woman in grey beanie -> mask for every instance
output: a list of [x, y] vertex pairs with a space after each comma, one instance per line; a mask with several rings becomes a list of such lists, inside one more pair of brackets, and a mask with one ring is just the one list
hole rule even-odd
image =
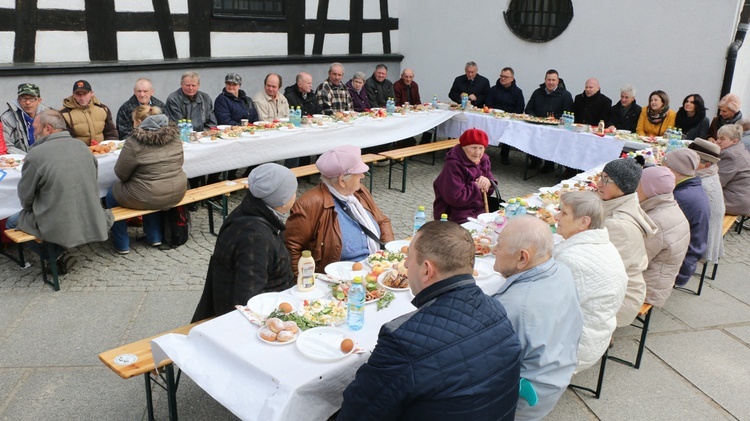
[[220, 230], [209, 266], [204, 290], [193, 317], [193, 322], [231, 312], [237, 304], [245, 305], [250, 298], [260, 293], [285, 290], [294, 285], [290, 254], [285, 246], [284, 235], [286, 215], [296, 200], [297, 180], [290, 170], [278, 164], [268, 163], [256, 167], [250, 174], [248, 180], [248, 192], [240, 205], [230, 214]]

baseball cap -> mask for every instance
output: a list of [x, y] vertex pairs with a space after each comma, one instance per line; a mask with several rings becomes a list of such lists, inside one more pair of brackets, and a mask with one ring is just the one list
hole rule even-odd
[[88, 81], [84, 80], [79, 80], [74, 83], [73, 88], [73, 93], [74, 93], [78, 91], [84, 91], [88, 92], [92, 91], [92, 90], [91, 86]]
[[37, 85], [30, 83], [25, 83], [18, 85], [18, 96], [25, 95], [30, 95], [36, 97], [40, 97], [40, 89]]

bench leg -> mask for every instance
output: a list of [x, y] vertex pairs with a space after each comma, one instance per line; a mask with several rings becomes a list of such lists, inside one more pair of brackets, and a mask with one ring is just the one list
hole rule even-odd
[[640, 326], [633, 324], [630, 325], [636, 327], [643, 329], [641, 336], [638, 350], [635, 362], [630, 362], [617, 357], [612, 356], [608, 356], [607, 358], [616, 362], [638, 369], [640, 368], [642, 357], [645, 347], [645, 343], [649, 327], [651, 315], [654, 308], [652, 308], [642, 317], [638, 315], [635, 319], [639, 321], [643, 324]]
[[407, 172], [407, 164], [408, 158], [404, 158], [403, 163], [402, 180], [402, 184], [401, 193], [405, 193], [406, 186]]
[[165, 367], [166, 369], [166, 381], [169, 412], [169, 417], [170, 421], [177, 421], [178, 419], [176, 400], [176, 394], [177, 384], [175, 380], [174, 372], [174, 368], [173, 364], [169, 364]]
[[710, 277], [711, 280], [716, 280], [717, 271], [719, 263], [715, 263], [712, 271], [712, 275]]
[[373, 191], [373, 171], [370, 171], [366, 173], [369, 177], [369, 188], [371, 195]]
[[153, 400], [152, 396], [151, 381], [151, 372], [144, 373], [145, 385], [146, 398], [148, 421], [155, 421], [154, 415]]
[[568, 386], [571, 388], [582, 390], [592, 393], [596, 399], [600, 399], [605, 374], [606, 364], [608, 357], [608, 350], [606, 350], [601, 359], [598, 377], [596, 389], [593, 389], [577, 385], [571, 384]]
[[23, 244], [18, 242], [17, 246], [18, 250], [18, 257], [15, 257], [4, 249], [3, 249], [1, 253], [17, 264], [23, 269], [31, 267], [30, 263], [25, 261], [25, 258], [23, 248]]
[[388, 186], [389, 191], [391, 188], [392, 174], [393, 160], [389, 160], [389, 167]]
[[[59, 283], [57, 261], [58, 254], [56, 249], [50, 243], [41, 243], [39, 246], [40, 250], [39, 251], [41, 267], [43, 282], [52, 286], [55, 291], [59, 291]], [[52, 282], [48, 279], [46, 271], [47, 267], [47, 259], [49, 265], [52, 278]], [[47, 257], [45, 259], [45, 253]]]

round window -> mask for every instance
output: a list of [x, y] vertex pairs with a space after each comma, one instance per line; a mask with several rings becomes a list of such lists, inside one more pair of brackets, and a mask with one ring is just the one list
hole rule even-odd
[[571, 0], [511, 0], [508, 10], [503, 13], [506, 23], [512, 32], [521, 39], [533, 42], [547, 42], [557, 37], [567, 28], [573, 17], [573, 5]]

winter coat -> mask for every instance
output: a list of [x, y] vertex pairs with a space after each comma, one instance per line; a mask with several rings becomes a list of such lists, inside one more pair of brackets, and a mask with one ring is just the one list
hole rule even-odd
[[318, 104], [315, 91], [313, 90], [307, 94], [306, 98], [303, 98], [302, 94], [296, 84], [294, 84], [285, 88], [284, 95], [289, 103], [290, 107], [301, 107], [302, 115], [305, 116], [311, 116], [315, 114], [321, 114], [321, 110]]
[[[497, 182], [491, 172], [491, 163], [489, 157], [485, 152], [478, 164], [473, 163], [468, 157], [460, 145], [456, 145], [446, 154], [444, 166], [441, 172], [433, 183], [435, 198], [433, 205], [434, 220], [439, 220], [442, 213], [447, 214], [449, 220], [460, 224], [466, 222], [469, 217], [475, 217], [484, 211], [484, 201], [482, 192], [476, 183], [479, 176], [484, 176], [492, 181]], [[487, 196], [494, 194], [494, 188], [490, 187]]]
[[352, 85], [351, 79], [346, 84], [352, 102], [353, 110], [358, 112], [362, 112], [367, 109], [371, 109], [371, 105], [368, 98], [367, 93], [363, 86], [358, 93]]
[[67, 130], [53, 133], [42, 139], [38, 138], [25, 157], [22, 169], [22, 175], [18, 185], [18, 194], [22, 208], [17, 224], [17, 228], [42, 240], [68, 248], [87, 243], [105, 241], [108, 237], [108, 232], [114, 221], [113, 213], [101, 206], [97, 181], [97, 159], [83, 143], [71, 137]]
[[222, 89], [222, 93], [216, 98], [214, 106], [214, 111], [218, 124], [223, 125], [231, 125], [235, 126], [240, 125], [242, 119], [246, 119], [250, 122], [258, 121], [259, 118], [252, 99], [245, 94], [244, 90], [239, 90], [239, 97], [227, 92], [226, 89]]
[[648, 264], [648, 259], [645, 247], [645, 238], [654, 234], [656, 226], [640, 207], [636, 193], [627, 195], [603, 202], [605, 213], [605, 226], [608, 230], [610, 240], [617, 249], [623, 261], [628, 277], [628, 283], [623, 304], [617, 315], [617, 327], [628, 326], [635, 319], [645, 299], [646, 293], [646, 285], [642, 275]]
[[[8, 108], [0, 117], [0, 122], [2, 122], [2, 131], [6, 146], [9, 154], [23, 154], [27, 153], [30, 147], [27, 127], [24, 119], [22, 115], [23, 111], [17, 104], [15, 106], [7, 103]], [[39, 102], [36, 112], [37, 115], [48, 108], [48, 107]]]
[[182, 167], [184, 161], [183, 148], [178, 129], [173, 122], [155, 131], [150, 131], [136, 128], [124, 144], [114, 168], [115, 173], [118, 178], [113, 185], [113, 194], [120, 206], [135, 209], [162, 210], [171, 208], [182, 200], [186, 191], [187, 179]]
[[115, 125], [113, 121], [110, 109], [93, 96], [89, 105], [84, 107], [79, 105], [75, 100], [74, 95], [63, 99], [63, 108], [59, 111], [66, 122], [69, 133], [74, 137], [84, 142], [88, 146], [93, 139], [100, 143], [104, 140], [119, 140], [120, 138]]
[[461, 103], [461, 95], [465, 93], [470, 95], [474, 93], [476, 100], [471, 102], [471, 104], [477, 107], [483, 107], [485, 104], [486, 98], [490, 90], [490, 82], [486, 77], [476, 74], [475, 78], [470, 82], [465, 74], [455, 78], [449, 93], [449, 98], [453, 101], [459, 104]]
[[282, 291], [291, 287], [295, 284], [289, 253], [285, 246], [284, 237], [285, 226], [265, 203], [248, 192], [242, 202], [227, 218], [220, 230], [213, 253], [210, 259], [204, 290], [194, 314], [192, 322], [222, 315], [234, 310], [236, 305], [245, 305], [251, 297], [264, 292]]
[[706, 169], [697, 171], [695, 175], [700, 177], [702, 186], [709, 200], [710, 214], [707, 246], [704, 258], [712, 263], [717, 264], [724, 254], [723, 231], [723, 218], [726, 212], [721, 184], [718, 174], [718, 166], [715, 164]]
[[[133, 128], [133, 112], [137, 107], [141, 105], [135, 95], [132, 95], [127, 101], [122, 104], [117, 113], [117, 128], [120, 138], [127, 139], [132, 134]], [[152, 96], [150, 99], [149, 105], [159, 107], [163, 113], [166, 113], [165, 104], [157, 98]]]
[[[402, 79], [397, 80], [399, 81], [394, 82], [393, 87], [395, 98], [396, 106], [402, 106], [404, 102], [408, 102], [413, 105], [421, 104], [421, 100], [418, 83], [412, 81], [410, 85], [407, 86]], [[408, 94], [409, 88], [411, 91], [411, 97], [409, 98]]]
[[660, 123], [656, 124], [651, 123], [648, 119], [649, 106], [642, 108], [636, 128], [636, 133], [640, 136], [661, 136], [666, 132], [669, 127], [675, 127], [676, 112], [670, 109]]
[[[291, 255], [292, 269], [296, 273], [299, 259], [303, 250], [310, 250], [315, 261], [317, 272], [323, 272], [325, 267], [329, 264], [340, 260], [343, 245], [343, 241], [333, 196], [324, 182], [315, 187], [310, 189], [300, 196], [292, 208], [286, 224], [288, 230], [286, 236], [286, 243]], [[362, 185], [354, 194], [364, 208], [371, 214], [381, 233], [380, 240], [386, 242], [394, 240], [393, 230], [389, 218], [377, 207], [371, 193]]]
[[643, 277], [646, 283], [647, 290], [645, 302], [657, 307], [662, 307], [672, 292], [674, 283], [687, 251], [690, 240], [690, 225], [675, 200], [673, 194], [669, 193], [652, 197], [641, 202], [641, 207], [657, 226], [655, 234], [644, 239], [649, 262], [647, 269], [643, 273]]
[[601, 91], [598, 91], [590, 97], [586, 96], [585, 92], [576, 96], [573, 105], [573, 110], [575, 117], [575, 123], [593, 125], [598, 125], [600, 120], [609, 121], [609, 115], [612, 104], [611, 99], [601, 93]]
[[693, 140], [699, 138], [706, 139], [708, 134], [709, 126], [709, 120], [707, 116], [698, 123], [698, 124], [693, 127], [686, 130], [685, 128], [679, 126], [679, 123], [676, 119], [675, 124], [676, 126], [684, 132], [682, 138], [688, 140]]
[[738, 143], [722, 150], [720, 154], [721, 159], [718, 163], [718, 172], [721, 183], [726, 211], [726, 214], [744, 216], [750, 215], [750, 154], [742, 143]]
[[642, 109], [634, 100], [624, 114], [622, 113], [623, 107], [620, 101], [610, 109], [608, 122], [606, 122], [607, 126], [614, 126], [618, 129], [623, 130], [628, 130], [635, 134], [637, 125]]
[[555, 246], [554, 256], [556, 261], [565, 265], [571, 270], [575, 284], [580, 306], [583, 313], [583, 330], [578, 344], [576, 373], [594, 365], [609, 347], [611, 337], [616, 327], [616, 315], [622, 305], [628, 281], [628, 277], [618, 251], [610, 241], [607, 228], [582, 231]]
[[566, 266], [556, 262], [553, 257], [545, 262], [528, 270], [509, 277], [506, 282], [494, 296], [504, 307], [521, 343], [521, 376], [532, 383], [538, 396], [538, 403], [531, 408], [525, 399], [519, 399], [516, 414], [516, 420], [540, 420], [551, 411], [566, 389], [569, 384], [577, 363], [577, 349], [583, 326], [583, 318], [572, 274]]
[[547, 93], [545, 84], [540, 84], [540, 88], [536, 89], [533, 93], [526, 106], [524, 113], [544, 118], [550, 113], [554, 113], [555, 118], [559, 119], [564, 111], [571, 111], [573, 108], [573, 96], [560, 84], [552, 93]]
[[492, 87], [489, 91], [485, 101], [485, 105], [492, 108], [500, 109], [509, 113], [513, 113], [520, 114], [524, 112], [525, 101], [522, 90], [516, 85], [516, 81], [514, 79], [508, 88], [503, 87], [498, 78], [496, 85]]
[[252, 98], [260, 120], [267, 121], [273, 121], [282, 118], [288, 118], [290, 113], [289, 104], [285, 96], [278, 93], [277, 94], [275, 99], [266, 94], [265, 91], [260, 91]]
[[450, 277], [427, 287], [416, 296], [412, 302], [418, 309], [381, 326], [376, 346], [366, 363], [360, 367], [354, 380], [343, 393], [344, 400], [337, 420], [377, 421], [386, 420], [513, 420], [518, 396], [521, 346], [502, 305], [482, 292], [470, 274]]
[[213, 101], [209, 95], [199, 90], [192, 100], [185, 95], [180, 87], [177, 90], [169, 95], [166, 101], [166, 109], [165, 114], [175, 123], [182, 119], [190, 119], [194, 130], [199, 131], [207, 130], [217, 125], [217, 121], [214, 112]]
[[686, 284], [695, 271], [698, 261], [703, 258], [707, 245], [710, 214], [710, 205], [706, 194], [702, 187], [700, 178], [693, 177], [677, 183], [673, 193], [676, 200], [683, 212], [690, 226], [690, 243], [685, 257], [676, 280], [677, 286], [682, 286]]
[[395, 98], [393, 84], [389, 79], [385, 79], [381, 82], [379, 82], [372, 76], [365, 81], [364, 89], [366, 90], [368, 101], [372, 107], [385, 107], [388, 98]]

